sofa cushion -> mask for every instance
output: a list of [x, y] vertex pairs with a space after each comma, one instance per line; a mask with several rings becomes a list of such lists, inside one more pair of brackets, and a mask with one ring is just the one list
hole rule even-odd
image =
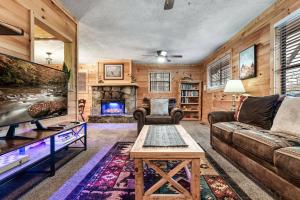
[[146, 124], [170, 124], [172, 123], [172, 119], [171, 116], [167, 116], [153, 115], [147, 115], [146, 118]]
[[271, 129], [272, 131], [277, 132], [281, 132], [295, 136], [300, 137], [300, 125], [299, 127], [300, 121], [300, 108], [299, 110], [300, 102], [300, 97], [286, 97], [283, 101], [275, 117], [273, 125]]
[[292, 147], [282, 148], [275, 151], [274, 156], [274, 162], [277, 169], [280, 174], [293, 183], [297, 186], [300, 187], [300, 146], [296, 147]]
[[261, 130], [262, 128], [254, 126], [239, 122], [234, 122], [219, 122], [212, 125], [212, 134], [216, 137], [220, 139], [220, 140], [229, 144], [233, 143], [232, 142], [232, 135], [235, 130], [240, 129], [249, 129], [249, 130], [253, 129], [257, 130]]
[[169, 100], [167, 99], [151, 99], [151, 115], [169, 115]]
[[270, 131], [262, 130], [247, 130], [239, 129], [234, 131], [234, 133], [232, 137], [232, 141], [234, 145], [250, 153], [255, 156], [264, 160], [272, 164], [273, 164], [273, 155], [275, 150], [281, 148], [290, 146], [289, 142], [282, 138], [278, 137], [275, 135], [269, 134]]
[[273, 120], [273, 116], [277, 101], [279, 97], [279, 95], [271, 95], [273, 96], [257, 97], [252, 97], [250, 96], [246, 99], [244, 101], [241, 106], [239, 113], [237, 116], [237, 121], [261, 127], [268, 130], [271, 128]]

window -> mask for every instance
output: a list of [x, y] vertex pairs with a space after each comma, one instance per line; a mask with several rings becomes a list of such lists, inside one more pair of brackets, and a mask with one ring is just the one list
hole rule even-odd
[[215, 61], [208, 66], [208, 88], [211, 89], [219, 88], [224, 86], [231, 77], [231, 54], [228, 54]]
[[150, 75], [150, 92], [169, 92], [170, 90], [170, 73], [166, 72], [151, 72]]
[[280, 67], [278, 71], [280, 75], [280, 83], [281, 93], [294, 96], [300, 96], [300, 15], [297, 16], [281, 24], [276, 28], [277, 38], [280, 54], [279, 52], [280, 58]]

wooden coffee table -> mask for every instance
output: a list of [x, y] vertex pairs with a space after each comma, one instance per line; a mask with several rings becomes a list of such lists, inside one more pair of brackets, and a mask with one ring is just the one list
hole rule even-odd
[[[138, 200], [163, 199], [184, 199], [199, 200], [200, 196], [200, 159], [204, 157], [204, 151], [193, 139], [180, 124], [175, 126], [188, 147], [143, 147], [144, 142], [148, 132], [149, 126], [145, 125], [141, 131], [133, 147], [130, 152], [130, 157], [134, 160], [135, 168], [135, 199]], [[144, 191], [144, 172], [143, 174], [144, 167], [144, 163], [146, 164], [158, 173], [162, 178], [146, 191]], [[183, 187], [175, 180], [172, 177], [182, 169], [185, 168], [186, 171], [189, 171], [187, 165], [191, 162], [191, 171], [189, 176], [190, 178], [190, 191]], [[151, 160], [176, 160], [181, 161], [176, 167], [167, 173], [166, 173], [153, 163], [152, 164]], [[179, 194], [154, 194], [157, 190], [167, 182], [169, 182], [173, 187], [179, 191]]]

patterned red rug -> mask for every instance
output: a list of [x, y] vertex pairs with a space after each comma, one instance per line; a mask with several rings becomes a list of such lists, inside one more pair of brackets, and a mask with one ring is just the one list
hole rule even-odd
[[[134, 200], [134, 166], [133, 161], [129, 159], [129, 152], [134, 143], [127, 142], [117, 142], [111, 149], [96, 165], [80, 183], [68, 196], [66, 199], [72, 200], [76, 199], [85, 200]], [[205, 159], [201, 163], [201, 199], [209, 199], [207, 200], [222, 199], [227, 200], [244, 199], [245, 195], [236, 184], [232, 184], [232, 180], [226, 182], [227, 178], [220, 175], [212, 166], [211, 162]], [[146, 190], [152, 186], [161, 177], [145, 165], [144, 181]], [[186, 188], [189, 189], [189, 183], [185, 170], [182, 170], [173, 177], [173, 178]], [[167, 162], [157, 161], [156, 164], [166, 172], [175, 167], [179, 163], [175, 161]], [[155, 193], [169, 193], [173, 194], [178, 192], [171, 185], [166, 184]]]

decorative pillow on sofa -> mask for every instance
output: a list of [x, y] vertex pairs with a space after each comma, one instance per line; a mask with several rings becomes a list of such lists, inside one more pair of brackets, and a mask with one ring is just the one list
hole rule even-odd
[[271, 128], [273, 119], [273, 115], [276, 104], [279, 97], [279, 95], [271, 95], [273, 96], [257, 97], [252, 97], [250, 96], [245, 99], [241, 105], [239, 112], [237, 116], [237, 121], [261, 127], [262, 128], [269, 130]]
[[169, 100], [167, 99], [151, 99], [151, 103], [150, 108], [151, 106], [151, 113], [149, 114], [154, 115], [169, 115], [168, 106], [169, 108]]
[[292, 135], [298, 137], [300, 137], [300, 97], [285, 97], [275, 117], [271, 131], [278, 132], [280, 132]]

